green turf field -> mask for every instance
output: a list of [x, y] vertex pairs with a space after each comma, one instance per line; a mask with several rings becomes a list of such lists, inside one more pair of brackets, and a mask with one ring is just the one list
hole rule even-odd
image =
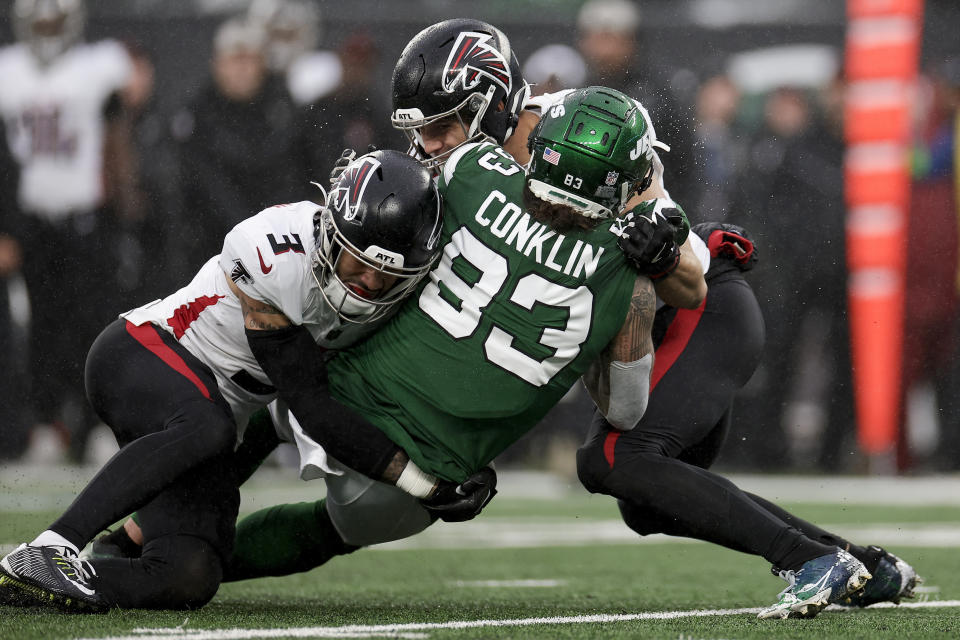
[[[114, 611], [107, 615], [89, 616], [0, 607], [0, 638], [35, 639], [86, 638], [176, 639], [305, 638], [350, 637], [381, 638], [647, 638], [671, 639], [795, 638], [805, 640], [844, 638], [960, 638], [960, 504], [947, 489], [940, 500], [911, 500], [909, 486], [887, 505], [867, 487], [858, 497], [820, 502], [786, 502], [797, 514], [830, 526], [859, 542], [883, 544], [912, 563], [926, 579], [918, 598], [905, 606], [852, 611], [828, 610], [814, 620], [758, 621], [755, 610], [772, 602], [784, 583], [770, 574], [765, 561], [703, 543], [677, 542], [657, 536], [641, 541], [619, 524], [612, 500], [586, 495], [574, 487], [534, 498], [506, 483], [500, 497], [473, 523], [439, 526], [404, 544], [361, 551], [299, 576], [224, 585], [212, 603], [198, 612]], [[57, 513], [49, 507], [69, 498], [69, 487], [49, 486], [55, 481], [35, 481], [29, 490], [11, 485], [8, 476], [2, 486], [6, 501], [0, 503], [0, 544], [9, 545], [33, 535]], [[288, 494], [295, 499], [309, 498], [302, 486], [266, 480], [245, 494], [245, 510]], [[779, 484], [762, 481], [775, 496]], [[10, 501], [11, 489], [19, 489], [20, 501]]]

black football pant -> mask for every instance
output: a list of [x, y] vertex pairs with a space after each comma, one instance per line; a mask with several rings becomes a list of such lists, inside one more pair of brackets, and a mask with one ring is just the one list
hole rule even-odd
[[[220, 580], [221, 563], [230, 558], [240, 497], [231, 461], [237, 432], [231, 409], [221, 395], [212, 372], [168, 334], [152, 324], [137, 327], [121, 318], [108, 326], [95, 341], [86, 361], [87, 397], [99, 416], [112, 428], [122, 448], [89, 483], [63, 515], [50, 528], [81, 548], [103, 529], [136, 510], [146, 543], [140, 560], [95, 561], [101, 591], [121, 606], [195, 606], [213, 595]], [[160, 579], [181, 564], [194, 574], [194, 580]], [[180, 585], [191, 583], [190, 593], [177, 592]]]
[[588, 491], [615, 496], [626, 524], [641, 535], [659, 533], [700, 539], [761, 556], [782, 568], [795, 568], [804, 561], [831, 552], [832, 547], [807, 537], [799, 527], [806, 524], [770, 504], [743, 492], [727, 479], [707, 471], [718, 455], [730, 423], [734, 395], [747, 382], [757, 366], [764, 341], [764, 322], [751, 288], [738, 272], [727, 273], [710, 282], [707, 297], [698, 310], [663, 308], [658, 313], [654, 331], [656, 348], [648, 408], [639, 424], [629, 432], [616, 431], [597, 411], [586, 441], [577, 454], [579, 478]]

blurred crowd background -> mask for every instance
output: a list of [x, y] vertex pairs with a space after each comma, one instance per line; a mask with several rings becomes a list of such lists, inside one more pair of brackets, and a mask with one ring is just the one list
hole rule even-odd
[[[391, 69], [405, 43], [426, 25], [455, 16], [487, 20], [507, 32], [535, 93], [596, 84], [611, 86], [642, 100], [652, 115], [659, 138], [668, 144], [666, 186], [694, 221], [719, 220], [745, 225], [759, 241], [761, 263], [750, 275], [765, 315], [768, 338], [762, 365], [736, 402], [735, 424], [719, 465], [732, 470], [857, 472], [866, 468], [856, 445], [847, 321], [843, 183], [843, 52], [846, 4], [838, 0], [484, 0], [352, 0], [348, 2], [297, 0], [9, 0], [0, 17], [0, 190], [0, 461], [92, 463], [111, 453], [83, 399], [82, 361], [97, 332], [119, 313], [184, 286], [235, 223], [272, 204], [320, 197], [310, 180], [323, 181], [343, 148], [406, 148], [402, 137], [389, 126]], [[927, 0], [920, 81], [915, 88], [903, 389], [899, 472], [960, 470], [960, 361], [958, 353], [958, 138], [960, 134], [960, 5], [954, 0]], [[538, 428], [505, 455], [506, 463], [568, 471], [592, 410], [585, 394], [575, 388]]]

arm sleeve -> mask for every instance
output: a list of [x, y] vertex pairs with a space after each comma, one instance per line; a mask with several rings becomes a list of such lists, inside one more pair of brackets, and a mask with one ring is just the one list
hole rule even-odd
[[288, 405], [306, 433], [339, 461], [351, 468], [374, 479], [380, 479], [389, 463], [400, 448], [381, 431], [332, 398], [328, 390], [324, 350], [314, 342], [308, 330], [300, 325], [272, 331], [258, 331], [246, 330], [247, 340], [254, 355], [271, 381], [278, 389], [279, 395]]

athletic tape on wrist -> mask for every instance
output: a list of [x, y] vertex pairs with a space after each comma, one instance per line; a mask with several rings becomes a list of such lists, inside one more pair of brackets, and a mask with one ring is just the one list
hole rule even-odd
[[424, 472], [411, 460], [409, 460], [398, 478], [397, 477], [396, 486], [412, 496], [419, 498], [425, 498], [429, 497], [436, 483], [437, 479], [433, 476]]

